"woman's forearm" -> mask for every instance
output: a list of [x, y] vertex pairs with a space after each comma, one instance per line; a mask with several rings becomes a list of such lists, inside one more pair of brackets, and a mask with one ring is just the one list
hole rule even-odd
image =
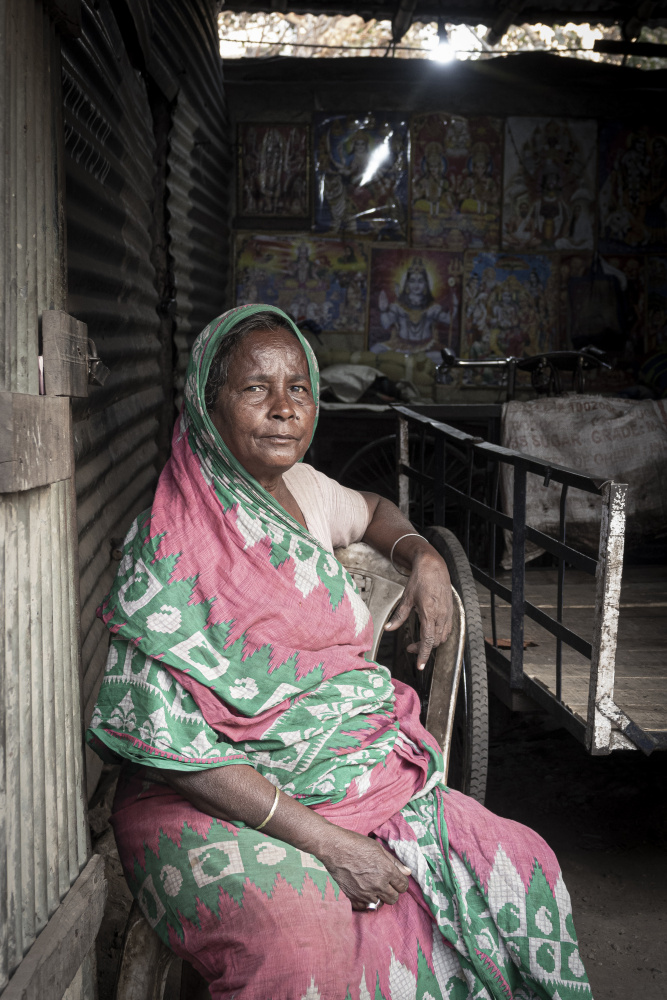
[[409, 645], [407, 651], [417, 653], [417, 669], [424, 669], [431, 651], [447, 638], [450, 632], [453, 608], [450, 579], [446, 564], [435, 548], [417, 533], [409, 521], [392, 502], [373, 494], [364, 494], [371, 515], [371, 519], [363, 540], [385, 556], [391, 558], [395, 567], [404, 567], [409, 575], [402, 599], [386, 626], [387, 630], [395, 630], [405, 622], [413, 610], [417, 612], [420, 622], [420, 640]]
[[[366, 910], [371, 902], [375, 906], [378, 902], [395, 903], [402, 892], [407, 891], [410, 870], [375, 840], [337, 826], [282, 792], [272, 817], [262, 828], [262, 832], [318, 858], [349, 899], [354, 910]], [[260, 826], [272, 810], [276, 794], [276, 788], [250, 766], [241, 764], [208, 769], [204, 771], [189, 773], [170, 771], [162, 772], [168, 784], [208, 815], [230, 821], [241, 821], [254, 828]]]
[[393, 553], [394, 564], [410, 572], [415, 566], [415, 562], [424, 555], [442, 561], [438, 553], [428, 541], [416, 532], [415, 528], [394, 503], [376, 494], [363, 493], [369, 508], [371, 519], [365, 534], [362, 540], [388, 558]]
[[[161, 774], [170, 786], [176, 790], [203, 812], [216, 818], [232, 822], [240, 821], [253, 828], [257, 827], [266, 819], [274, 803], [276, 787], [249, 765], [236, 764], [193, 772], [162, 771]], [[328, 856], [331, 840], [336, 828], [324, 818], [282, 792], [277, 807], [269, 822], [261, 829], [268, 834], [322, 859]]]

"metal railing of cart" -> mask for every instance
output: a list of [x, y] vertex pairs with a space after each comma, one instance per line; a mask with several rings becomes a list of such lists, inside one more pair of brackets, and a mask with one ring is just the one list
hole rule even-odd
[[[487, 664], [502, 676], [512, 692], [522, 693], [553, 715], [596, 755], [631, 746], [649, 754], [660, 744], [653, 735], [636, 725], [614, 702], [615, 663], [624, 543], [626, 484], [597, 480], [571, 469], [492, 444], [402, 406], [394, 406], [398, 416], [397, 455], [399, 505], [418, 527], [424, 530], [424, 495], [433, 491], [433, 524], [446, 525], [448, 505], [454, 505], [459, 511], [458, 537], [470, 562], [474, 579], [489, 591], [492, 635], [486, 642]], [[563, 594], [566, 565], [591, 575], [596, 580], [593, 642], [588, 641], [563, 623]], [[601, 498], [601, 522], [597, 560], [566, 541], [568, 493], [575, 489]], [[526, 599], [525, 542], [533, 542], [555, 558], [557, 565], [556, 617], [549, 614]], [[556, 688], [555, 693], [524, 672], [524, 618], [529, 617], [556, 639]], [[549, 535], [526, 524], [527, 475], [539, 476], [546, 487], [551, 483], [561, 484], [558, 538]], [[563, 647], [569, 647], [591, 661], [587, 718], [582, 720], [562, 701]], [[511, 588], [496, 578], [499, 529], [512, 532]], [[447, 484], [447, 454], [449, 449], [467, 455], [469, 475], [466, 491]], [[507, 657], [497, 645], [496, 602], [498, 598], [510, 605], [511, 650]], [[512, 515], [499, 509], [501, 466], [513, 467]], [[480, 518], [486, 527], [484, 559], [471, 546], [471, 517]], [[481, 467], [485, 470], [482, 499], [473, 495], [474, 472]], [[424, 457], [428, 448], [436, 448], [429, 464], [432, 474], [424, 473]], [[414, 448], [415, 433], [420, 436], [421, 447]]]

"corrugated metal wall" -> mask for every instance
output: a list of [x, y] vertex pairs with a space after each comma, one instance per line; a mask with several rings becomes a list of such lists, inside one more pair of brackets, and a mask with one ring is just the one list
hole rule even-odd
[[[72, 483], [65, 481], [33, 490], [0, 496], [0, 631], [0, 891], [0, 991], [77, 876], [88, 856], [83, 800], [76, 586]], [[0, 5], [1, 46], [0, 65], [0, 192], [3, 200], [0, 228], [0, 287], [2, 294], [0, 388], [13, 392], [38, 394], [38, 323], [43, 309], [64, 308], [64, 237], [59, 171], [60, 106], [58, 42], [41, 0], [1, 0]]]
[[[90, 718], [106, 659], [107, 634], [94, 614], [118, 567], [111, 557], [112, 539], [122, 538], [132, 518], [151, 501], [174, 411], [163, 405], [170, 394], [172, 350], [183, 370], [191, 342], [202, 327], [227, 306], [230, 219], [228, 198], [232, 145], [226, 118], [214, 3], [208, 0], [132, 2], [125, 8], [108, 0], [83, 0], [82, 38], [63, 41], [63, 80], [69, 281], [68, 312], [89, 324], [89, 334], [112, 373], [103, 389], [92, 389], [88, 400], [73, 406], [80, 558], [84, 718]], [[89, 754], [89, 791], [99, 772], [98, 760]], [[166, 273], [156, 275], [153, 262], [167, 259]], [[161, 149], [154, 136], [169, 128], [168, 140]]]
[[231, 189], [233, 140], [226, 110], [217, 25], [212, 4], [204, 0], [192, 0], [188, 4], [165, 0], [155, 7], [154, 22], [156, 57], [176, 75], [180, 85], [173, 114], [167, 176], [170, 241], [176, 297], [175, 326], [177, 400], [181, 393], [190, 348], [196, 336], [209, 321], [229, 306], [231, 285], [230, 256]]
[[91, 387], [88, 399], [74, 404], [74, 432], [81, 591], [81, 624], [85, 721], [89, 721], [106, 657], [107, 634], [94, 612], [111, 583], [118, 564], [111, 559], [111, 539], [123, 536], [132, 517], [150, 503], [157, 476], [157, 443], [162, 397], [158, 305], [154, 270], [151, 263], [154, 174], [153, 123], [144, 81], [131, 65], [109, 2], [83, 2], [81, 39], [63, 41], [63, 85], [69, 294], [67, 311], [88, 324], [88, 332], [111, 373], [103, 389]]

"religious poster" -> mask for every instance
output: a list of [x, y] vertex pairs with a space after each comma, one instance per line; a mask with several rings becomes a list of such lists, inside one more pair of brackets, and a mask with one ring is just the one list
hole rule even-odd
[[524, 252], [536, 250], [576, 250], [593, 249], [594, 239], [596, 180], [596, 148], [597, 126], [595, 121], [589, 120], [511, 117], [507, 119], [504, 152], [503, 217], [502, 236], [503, 249]]
[[380, 112], [375, 114], [355, 115], [315, 114], [314, 123], [315, 189], [315, 229], [323, 233], [368, 236], [383, 240], [405, 241], [407, 237], [407, 203], [409, 140], [407, 121], [398, 113]]
[[600, 210], [599, 249], [603, 252], [648, 250], [657, 251], [667, 250], [667, 128], [660, 131], [644, 125], [635, 128], [619, 123], [609, 123], [601, 128], [599, 166], [599, 194]]
[[648, 257], [647, 262], [647, 336], [646, 351], [652, 351], [660, 348], [667, 349], [667, 257]]
[[236, 233], [236, 304], [265, 303], [278, 306], [300, 324], [309, 321], [314, 332], [365, 333], [368, 261], [368, 246], [358, 241], [346, 241], [299, 235], [255, 235]]
[[243, 123], [238, 125], [238, 168], [237, 201], [239, 215], [250, 217], [276, 217], [295, 218], [308, 216], [310, 211], [308, 126], [299, 124], [253, 123]]
[[477, 359], [513, 356], [529, 356], [556, 349], [558, 345], [558, 293], [557, 260], [555, 256], [498, 254], [467, 252], [464, 281], [464, 302], [461, 356]]
[[458, 116], [435, 113], [416, 116], [412, 122], [411, 240], [413, 245], [438, 247], [461, 252], [470, 247], [496, 249], [499, 245], [501, 182], [502, 120], [486, 117], [465, 118]]
[[372, 252], [369, 306], [369, 350], [378, 353], [389, 350], [407, 353], [425, 352], [439, 363], [441, 347], [450, 347], [458, 354], [459, 341], [463, 256], [435, 250], [410, 250], [403, 248], [374, 248]]

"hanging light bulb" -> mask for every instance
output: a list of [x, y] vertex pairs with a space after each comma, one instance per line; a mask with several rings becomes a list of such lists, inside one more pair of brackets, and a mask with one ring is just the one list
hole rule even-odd
[[438, 42], [436, 47], [432, 50], [430, 58], [435, 61], [446, 63], [453, 61], [455, 57], [455, 52], [451, 42], [444, 22], [439, 22], [438, 27]]

